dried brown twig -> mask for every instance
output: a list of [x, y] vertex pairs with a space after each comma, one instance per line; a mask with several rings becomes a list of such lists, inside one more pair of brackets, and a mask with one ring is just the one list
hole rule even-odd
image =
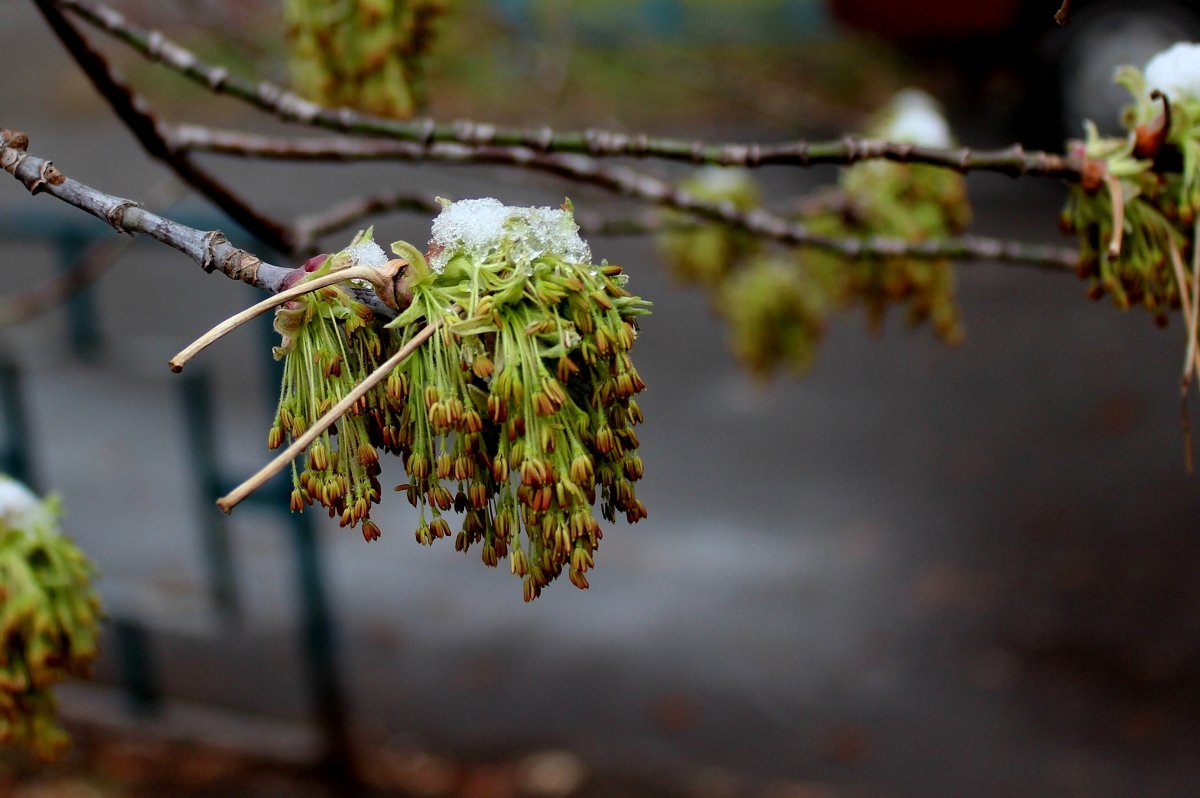
[[361, 382], [286, 448], [261, 469], [229, 493], [216, 501], [218, 507], [226, 513], [259, 488], [301, 454], [356, 403], [431, 337], [441, 327], [441, 320], [437, 319], [427, 325]]

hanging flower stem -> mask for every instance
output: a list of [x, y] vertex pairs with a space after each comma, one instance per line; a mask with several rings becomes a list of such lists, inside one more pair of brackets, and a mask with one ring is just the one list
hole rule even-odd
[[287, 302], [314, 291], [349, 280], [360, 279], [370, 281], [382, 299], [389, 296], [388, 292], [397, 277], [408, 264], [402, 260], [391, 260], [383, 267], [369, 266], [356, 266], [338, 270], [326, 275], [314, 278], [272, 296], [226, 319], [198, 338], [169, 361], [170, 369], [178, 374], [190, 360], [214, 342], [249, 321]]
[[244, 499], [259, 488], [297, 457], [344, 415], [375, 386], [388, 377], [391, 372], [422, 346], [441, 326], [440, 317], [424, 327], [407, 343], [361, 382], [350, 392], [270, 462], [228, 494], [219, 499], [215, 504], [227, 514]]

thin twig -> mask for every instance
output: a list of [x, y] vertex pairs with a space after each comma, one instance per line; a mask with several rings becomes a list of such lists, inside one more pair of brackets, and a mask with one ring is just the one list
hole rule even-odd
[[357, 224], [366, 217], [390, 211], [408, 211], [431, 216], [438, 214], [442, 207], [433, 196], [406, 195], [393, 192], [381, 192], [376, 194], [349, 199], [342, 201], [322, 212], [309, 215], [296, 220], [295, 227], [298, 245], [302, 248], [312, 248], [321, 237]]
[[1108, 248], [1108, 257], [1114, 259], [1119, 258], [1123, 243], [1125, 199], [1119, 179], [1110, 173], [1106, 173], [1104, 179], [1110, 195], [1112, 222], [1113, 229]]
[[439, 318], [425, 326], [408, 342], [361, 382], [311, 426], [307, 431], [261, 469], [228, 494], [217, 500], [216, 505], [227, 514], [243, 500], [285, 467], [331, 426], [380, 381], [386, 378], [390, 372], [416, 351], [422, 344], [438, 330], [443, 320]]
[[1192, 244], [1193, 248], [1191, 298], [1191, 305], [1193, 312], [1188, 325], [1188, 343], [1181, 396], [1187, 428], [1187, 470], [1189, 474], [1193, 473], [1192, 440], [1190, 425], [1190, 417], [1187, 410], [1187, 397], [1190, 392], [1191, 381], [1200, 365], [1200, 353], [1197, 349], [1197, 332], [1200, 327], [1200, 236], [1200, 220], [1197, 220], [1193, 230]]
[[[266, 263], [248, 251], [233, 246], [222, 232], [199, 230], [146, 210], [133, 201], [107, 194], [68, 177], [51, 162], [27, 153], [28, 138], [24, 133], [0, 128], [0, 168], [11, 174], [33, 194], [47, 193], [106, 222], [119, 232], [145, 235], [185, 254], [207, 272], [217, 272], [275, 294], [284, 287], [295, 270]], [[354, 289], [355, 298], [369, 305], [377, 313], [388, 319], [395, 314], [371, 290]]]
[[[1193, 245], [1197, 254], [1193, 259], [1192, 286], [1189, 299], [1189, 284], [1178, 247], [1173, 240], [1168, 242], [1170, 257], [1178, 288], [1188, 338], [1180, 383], [1180, 401], [1181, 423], [1185, 453], [1185, 468], [1190, 475], [1194, 470], [1193, 441], [1188, 403], [1197, 357], [1196, 342], [1198, 311], [1200, 311], [1200, 279], [1196, 279], [1200, 272], [1200, 247]], [[1200, 233], [1200, 223], [1196, 230]]]
[[252, 234], [271, 247], [281, 252], [293, 252], [292, 234], [285, 225], [249, 205], [246, 201], [216, 178], [193, 162], [188, 154], [169, 141], [148, 103], [131, 89], [102, 54], [98, 52], [64, 15], [55, 0], [34, 0], [53, 31], [101, 95], [138, 140], [149, 155], [168, 166], [178, 177], [212, 202]]
[[164, 64], [211, 91], [235, 97], [285, 121], [347, 133], [420, 143], [451, 142], [470, 147], [506, 146], [527, 148], [539, 153], [577, 153], [597, 157], [655, 158], [698, 164], [751, 167], [778, 165], [806, 167], [821, 164], [852, 164], [862, 160], [879, 159], [925, 164], [960, 171], [991, 171], [1016, 176], [1042, 176], [1078, 180], [1080, 164], [1074, 159], [1047, 152], [1027, 152], [1019, 145], [1000, 150], [975, 152], [968, 148], [941, 149], [851, 137], [822, 142], [800, 140], [777, 143], [713, 143], [605, 131], [557, 132], [547, 127], [536, 129], [508, 129], [470, 121], [439, 123], [430, 119], [401, 121], [360, 114], [348, 108], [328, 108], [309, 101], [270, 82], [242, 79], [223, 68], [206, 63], [161, 33], [134, 25], [112, 8], [85, 0], [61, 0], [59, 4], [138, 51], [146, 58]]
[[404, 142], [359, 140], [345, 137], [293, 138], [267, 136], [188, 125], [175, 128], [171, 136], [184, 147], [240, 157], [278, 158], [288, 160], [432, 160], [448, 164], [483, 163], [530, 168], [720, 222], [788, 244], [818, 248], [851, 258], [908, 257], [928, 259], [975, 259], [996, 260], [1054, 270], [1074, 270], [1078, 255], [1071, 249], [969, 236], [920, 242], [880, 237], [863, 239], [814, 234], [803, 225], [761, 208], [743, 212], [730, 202], [714, 203], [697, 197], [661, 179], [630, 168], [604, 163], [582, 155], [544, 153], [521, 147], [493, 146], [470, 147], [453, 143], [421, 145]]
[[1194, 223], [1193, 236], [1192, 283], [1191, 287], [1192, 295], [1192, 306], [1195, 311], [1192, 321], [1192, 326], [1189, 331], [1189, 339], [1192, 356], [1192, 363], [1194, 368], [1200, 369], [1200, 352], [1197, 348], [1197, 330], [1200, 326], [1200, 242], [1200, 218]]
[[[189, 361], [210, 345], [235, 329], [284, 303], [325, 287], [356, 279], [369, 281], [374, 285], [382, 279], [380, 267], [370, 266], [357, 266], [343, 269], [305, 281], [265, 299], [223, 321], [198, 338], [169, 360], [169, 368], [178, 374]], [[403, 263], [392, 260], [389, 264]]]

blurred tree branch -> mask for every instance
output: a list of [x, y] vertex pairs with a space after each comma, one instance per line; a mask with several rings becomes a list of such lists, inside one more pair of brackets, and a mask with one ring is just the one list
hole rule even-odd
[[[49, 161], [27, 153], [28, 137], [20, 131], [0, 129], [0, 168], [11, 174], [33, 194], [45, 193], [103, 220], [119, 232], [145, 235], [186, 255], [207, 272], [217, 271], [232, 279], [238, 280], [272, 293], [278, 292], [295, 270], [266, 263], [248, 251], [236, 247], [218, 230], [202, 231], [148, 211], [133, 201], [107, 194], [68, 177]], [[369, 289], [355, 289], [356, 297], [387, 317], [394, 314]]]
[[917, 242], [888, 238], [854, 239], [814, 234], [803, 225], [761, 208], [743, 211], [731, 204], [705, 201], [659, 178], [625, 167], [604, 164], [587, 156], [538, 152], [525, 147], [493, 146], [470, 146], [454, 143], [421, 143], [369, 140], [340, 137], [302, 138], [276, 137], [188, 125], [171, 129], [170, 137], [184, 151], [200, 150], [235, 156], [317, 161], [372, 160], [433, 161], [449, 163], [500, 164], [537, 170], [720, 222], [783, 243], [826, 250], [847, 257], [893, 257], [993, 259], [1054, 269], [1074, 267], [1077, 253], [1071, 248], [1028, 245], [979, 237]]
[[[548, 173], [574, 182], [588, 184], [791, 245], [813, 247], [848, 258], [914, 258], [1000, 261], [1059, 271], [1075, 269], [1078, 257], [1074, 249], [973, 236], [918, 241], [881, 237], [857, 238], [813, 233], [802, 223], [762, 208], [742, 210], [729, 202], [712, 202], [693, 195], [660, 178], [623, 166], [600, 163], [599, 158], [625, 156], [736, 166], [847, 164], [874, 159], [943, 167], [961, 172], [980, 170], [1019, 176], [1048, 176], [1075, 180], [1080, 175], [1075, 159], [1044, 152], [1026, 152], [1018, 145], [997, 152], [928, 148], [850, 137], [830, 142], [791, 141], [778, 144], [718, 144], [606, 132], [558, 133], [551, 130], [504, 130], [476, 123], [397, 122], [319, 106], [268, 82], [251, 82], [208, 64], [158, 32], [136, 27], [111, 8], [84, 0], [34, 0], [55, 33], [143, 147], [266, 244], [286, 254], [313, 250], [321, 236], [385, 210], [438, 211], [432, 198], [390, 192], [347, 200], [287, 224], [261, 213], [192, 160], [194, 151], [291, 160], [388, 160], [499, 164]], [[66, 8], [144, 54], [217, 92], [234, 96], [289, 121], [377, 138], [282, 138], [187, 125], [166, 126], [62, 13]], [[103, 216], [115, 227], [130, 232], [144, 232], [184, 251], [211, 271], [211, 252], [197, 252], [194, 240], [178, 233], [154, 235], [163, 225], [152, 221], [147, 227], [110, 218], [111, 202]], [[632, 233], [686, 221], [642, 218], [610, 221], [581, 219], [585, 228]], [[221, 266], [222, 272], [274, 291], [278, 277], [259, 280], [256, 269]], [[80, 197], [90, 191], [92, 207], [103, 194], [69, 180], [81, 189], [55, 195], [95, 214]], [[23, 156], [10, 171], [24, 179], [33, 160]], [[112, 201], [134, 209], [134, 203], [109, 197]], [[240, 258], [255, 257], [239, 249]]]
[[547, 127], [526, 130], [508, 129], [471, 121], [438, 123], [431, 119], [400, 121], [360, 114], [348, 108], [325, 108], [267, 81], [251, 81], [232, 75], [227, 69], [205, 63], [198, 56], [162, 34], [131, 24], [118, 11], [88, 0], [61, 0], [58, 4], [138, 51], [145, 57], [169, 67], [211, 91], [235, 97], [285, 121], [352, 134], [417, 142], [423, 146], [446, 141], [469, 147], [521, 147], [540, 153], [576, 153], [596, 157], [654, 158], [688, 163], [755, 168], [770, 165], [809, 167], [822, 164], [845, 165], [876, 159], [935, 166], [962, 172], [986, 171], [1015, 176], [1038, 176], [1078, 180], [1079, 164], [1069, 157], [1041, 151], [1026, 152], [1019, 144], [1002, 150], [976, 152], [969, 148], [941, 149], [852, 137], [823, 142], [740, 143], [722, 144], [603, 131], [557, 132]]
[[52, 30], [98, 91], [133, 134], [149, 155], [165, 164], [182, 180], [195, 189], [259, 239], [280, 252], [290, 252], [294, 249], [292, 233], [286, 226], [249, 205], [243, 198], [196, 164], [187, 153], [174, 146], [161, 129], [161, 123], [153, 113], [148, 103], [127, 85], [103, 55], [89, 45], [87, 40], [66, 18], [53, 0], [34, 0]]

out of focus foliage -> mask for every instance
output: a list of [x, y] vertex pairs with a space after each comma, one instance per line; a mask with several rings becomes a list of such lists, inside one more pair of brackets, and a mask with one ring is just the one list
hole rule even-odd
[[434, 22], [445, 11], [445, 0], [346, 0], [339, 2], [324, 0], [285, 0], [284, 12], [291, 53], [291, 68], [294, 85], [299, 92], [326, 105], [345, 106], [380, 115], [405, 118], [413, 114], [419, 102], [423, 60], [434, 38]]
[[[862, 305], [873, 328], [878, 328], [891, 305], [903, 306], [910, 325], [929, 324], [938, 337], [953, 344], [963, 337], [952, 268], [949, 261], [911, 258], [846, 259], [832, 253], [810, 248], [776, 248], [751, 235], [717, 224], [692, 225], [681, 219], [660, 238], [660, 246], [677, 278], [700, 285], [709, 292], [715, 311], [729, 320], [732, 350], [754, 374], [766, 378], [779, 371], [802, 372], [812, 365], [829, 313]], [[971, 219], [963, 176], [945, 169], [872, 160], [843, 169], [836, 187], [809, 198], [793, 216], [812, 232], [831, 237], [861, 238], [883, 236], [916, 242], [959, 234]], [[883, 139], [948, 146], [950, 133], [932, 101], [921, 93], [903, 92], [875, 125], [874, 132]], [[748, 172], [717, 168], [700, 171], [680, 187], [700, 199], [729, 202], [746, 212], [761, 204], [759, 192]]]
[[71, 676], [87, 676], [96, 657], [100, 606], [91, 584], [93, 567], [82, 552], [58, 531], [56, 500], [40, 501], [20, 483], [0, 475], [0, 722], [0, 741], [29, 748], [38, 758], [54, 759], [70, 741], [57, 718], [53, 685]]

